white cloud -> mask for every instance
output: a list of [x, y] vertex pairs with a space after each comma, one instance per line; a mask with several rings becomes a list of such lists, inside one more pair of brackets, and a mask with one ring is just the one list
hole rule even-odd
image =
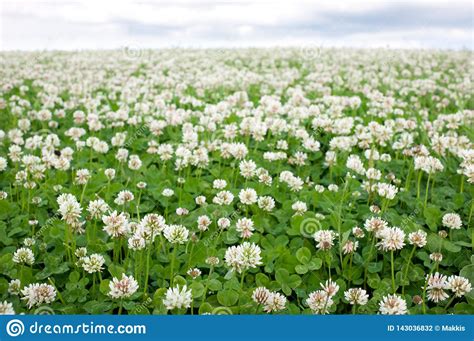
[[0, 49], [76, 49], [119, 48], [125, 46], [155, 47], [178, 46], [258, 46], [289, 45], [360, 46], [375, 47], [379, 46], [410, 47], [473, 48], [472, 33], [473, 8], [470, 1], [455, 2], [418, 0], [409, 2], [391, 1], [372, 1], [356, 2], [347, 0], [331, 1], [275, 1], [257, 0], [228, 1], [224, 0], [193, 1], [71, 0], [1, 0]]

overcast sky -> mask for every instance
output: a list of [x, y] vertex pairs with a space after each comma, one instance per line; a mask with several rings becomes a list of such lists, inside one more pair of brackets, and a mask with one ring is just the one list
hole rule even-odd
[[392, 1], [350, 1], [346, 0], [320, 1], [302, 1], [296, 0], [276, 1], [256, 0], [216, 1], [102, 0], [0, 0], [0, 50], [84, 49], [186, 47], [292, 46], [310, 46], [325, 47], [336, 46], [414, 48], [474, 48], [473, 31], [473, 1], [436, 1], [432, 0]]

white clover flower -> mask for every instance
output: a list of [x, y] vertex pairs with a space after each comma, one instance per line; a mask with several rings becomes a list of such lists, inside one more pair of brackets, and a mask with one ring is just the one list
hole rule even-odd
[[400, 228], [396, 227], [387, 227], [380, 232], [381, 241], [377, 243], [377, 247], [385, 251], [394, 251], [399, 250], [403, 248], [405, 244], [404, 240], [405, 238], [405, 234]]
[[427, 276], [427, 287], [428, 299], [436, 303], [444, 300], [449, 297], [445, 290], [448, 289], [447, 277], [436, 272], [436, 273]]
[[120, 299], [127, 298], [133, 295], [137, 291], [139, 287], [138, 283], [133, 276], [128, 276], [122, 273], [122, 277], [120, 280], [117, 278], [115, 276], [109, 284], [109, 291], [108, 295], [114, 299]]
[[75, 256], [79, 258], [85, 257], [87, 255], [87, 251], [88, 252], [86, 247], [80, 247], [75, 250]]
[[110, 209], [108, 204], [102, 199], [98, 198], [100, 199], [90, 201], [87, 210], [91, 216], [91, 218], [96, 219], [100, 218], [102, 215]]
[[181, 207], [178, 207], [176, 210], [176, 214], [179, 216], [184, 216], [189, 214], [189, 210], [185, 208]]
[[326, 281], [324, 285], [322, 283], [320, 284], [323, 290], [324, 291], [325, 291], [330, 298], [334, 297], [337, 293], [339, 291], [339, 287], [335, 282], [330, 279]]
[[227, 186], [227, 184], [226, 180], [221, 179], [217, 179], [213, 181], [213, 188], [216, 189], [222, 190], [223, 189]]
[[34, 255], [31, 249], [24, 247], [17, 249], [14, 253], [12, 259], [14, 263], [31, 265], [34, 263], [35, 259]]
[[15, 315], [15, 312], [12, 303], [5, 301], [1, 302], [0, 303], [0, 315]]
[[441, 253], [437, 252], [433, 253], [432, 253], [429, 255], [430, 259], [434, 261], [435, 262], [441, 262], [443, 259], [443, 255]]
[[236, 246], [232, 246], [228, 248], [225, 254], [225, 260], [227, 265], [232, 268], [233, 271], [240, 273], [250, 268], [254, 268], [261, 264], [261, 250], [259, 246], [253, 243], [245, 242], [243, 244]]
[[76, 173], [75, 182], [81, 185], [83, 185], [87, 184], [87, 183], [91, 177], [90, 173], [88, 169], [78, 169]]
[[385, 315], [403, 315], [408, 313], [406, 302], [404, 299], [397, 295], [388, 295], [383, 297], [381, 302], [379, 304], [379, 313]]
[[269, 313], [282, 310], [285, 309], [287, 301], [286, 297], [279, 293], [275, 292], [271, 292], [264, 304], [264, 308], [263, 308], [265, 312]]
[[354, 238], [359, 238], [359, 239], [364, 237], [365, 235], [364, 231], [360, 228], [360, 227], [356, 226], [352, 228], [352, 234], [356, 237]]
[[344, 296], [347, 301], [352, 305], [366, 305], [368, 301], [368, 297], [369, 297], [366, 291], [366, 290], [359, 288], [350, 288], [344, 292]]
[[174, 195], [174, 191], [172, 189], [167, 188], [163, 189], [162, 194], [162, 195], [166, 197], [170, 197]]
[[372, 180], [380, 180], [381, 176], [381, 171], [373, 168], [368, 168], [365, 174], [367, 178], [367, 179]]
[[61, 194], [57, 199], [59, 206], [59, 212], [62, 216], [62, 218], [66, 223], [71, 224], [77, 224], [81, 215], [82, 209], [75, 196], [70, 194]]
[[256, 303], [261, 305], [266, 303], [271, 294], [271, 293], [267, 288], [263, 287], [258, 287], [253, 291], [252, 296], [252, 300]]
[[144, 249], [146, 245], [146, 239], [138, 235], [132, 235], [128, 240], [128, 246], [130, 249], [135, 251]]
[[318, 184], [314, 187], [316, 191], [316, 192], [321, 193], [323, 193], [325, 189], [324, 190], [324, 186]]
[[183, 244], [188, 241], [189, 234], [189, 230], [185, 227], [182, 225], [167, 225], [164, 230], [163, 233], [165, 237], [170, 243], [175, 244]]
[[247, 218], [242, 218], [237, 220], [236, 225], [236, 229], [240, 234], [241, 238], [242, 238], [246, 239], [251, 237], [255, 229], [254, 227], [254, 223], [251, 219]]
[[116, 210], [111, 213], [111, 214], [102, 216], [102, 220], [105, 225], [103, 229], [108, 235], [114, 238], [118, 238], [125, 235], [129, 233], [130, 226], [126, 215], [122, 211], [119, 215]]
[[301, 201], [298, 201], [292, 204], [292, 209], [295, 211], [295, 215], [302, 215], [307, 211], [307, 207], [306, 203], [305, 203]]
[[334, 302], [330, 296], [323, 290], [318, 290], [309, 294], [309, 296], [306, 300], [306, 303], [310, 308], [314, 314], [326, 314], [330, 311], [329, 310], [334, 303]]
[[128, 163], [128, 167], [132, 170], [136, 170], [140, 169], [142, 165], [142, 161], [140, 159], [138, 155], [130, 155]]
[[427, 233], [422, 230], [418, 230], [418, 231], [410, 233], [408, 237], [409, 243], [412, 245], [414, 245], [421, 248], [425, 246], [427, 242]]
[[334, 245], [334, 240], [338, 234], [333, 231], [329, 230], [319, 230], [314, 233], [314, 238], [317, 243], [316, 247], [321, 250], [327, 250], [331, 249]]
[[2, 157], [0, 157], [0, 172], [5, 171], [8, 165], [7, 159], [6, 159]]
[[99, 254], [92, 254], [92, 255], [85, 257], [84, 256], [81, 260], [82, 262], [82, 266], [86, 272], [91, 273], [100, 272], [102, 271], [105, 260], [103, 256]]
[[202, 215], [204, 216], [199, 216], [197, 220], [198, 225], [198, 229], [201, 231], [206, 231], [211, 223], [212, 223], [211, 219], [206, 215]]
[[240, 173], [243, 177], [247, 179], [251, 178], [256, 175], [257, 165], [251, 160], [247, 161], [243, 160], [245, 161], [241, 161], [239, 165]]
[[267, 212], [271, 212], [275, 206], [275, 201], [272, 197], [268, 196], [262, 196], [258, 198], [258, 204], [259, 208]]
[[194, 279], [201, 275], [201, 270], [197, 268], [192, 268], [188, 270], [187, 273], [190, 276]]
[[344, 254], [349, 254], [353, 253], [358, 249], [359, 243], [358, 241], [347, 240], [342, 247], [342, 248]]
[[469, 280], [468, 279], [461, 276], [457, 276], [453, 275], [447, 279], [447, 284], [446, 288], [454, 292], [455, 296], [457, 297], [461, 297], [470, 292], [472, 288], [471, 289], [471, 284]]
[[104, 173], [105, 175], [109, 181], [114, 179], [115, 177], [115, 173], [116, 173], [115, 169], [109, 168], [104, 171]]
[[199, 196], [195, 198], [195, 201], [197, 205], [204, 205], [206, 202], [206, 197], [204, 196]]
[[364, 228], [369, 232], [371, 232], [375, 233], [376, 237], [379, 237], [382, 232], [382, 231], [388, 227], [388, 223], [382, 219], [381, 219], [377, 217], [374, 217], [367, 219], [364, 224]]
[[383, 198], [385, 198], [389, 200], [393, 200], [398, 191], [398, 188], [390, 184], [382, 183], [378, 183], [376, 186], [378, 194]]
[[213, 203], [219, 205], [230, 205], [232, 202], [234, 198], [233, 194], [229, 191], [222, 191], [218, 193], [217, 193], [215, 197], [213, 199]]
[[134, 200], [134, 196], [133, 193], [127, 190], [123, 190], [118, 193], [117, 198], [113, 201], [118, 205], [123, 205]]
[[140, 228], [143, 229], [146, 234], [151, 236], [151, 240], [154, 240], [154, 238], [162, 233], [166, 226], [166, 222], [163, 216], [156, 214], [152, 213], [144, 216], [140, 222], [139, 225]]
[[217, 224], [220, 229], [224, 230], [228, 228], [230, 226], [231, 222], [228, 218], [223, 217], [218, 219]]
[[56, 291], [54, 287], [48, 284], [43, 284], [35, 283], [23, 288], [21, 291], [22, 296], [22, 300], [26, 301], [28, 308], [30, 309], [34, 306], [39, 306], [43, 304], [48, 304], [54, 301], [56, 297]]
[[8, 290], [8, 294], [9, 293], [13, 295], [18, 295], [20, 292], [21, 287], [21, 283], [19, 279], [14, 279], [9, 282]]
[[441, 171], [445, 168], [444, 167], [440, 160], [431, 156], [418, 156], [414, 158], [414, 169], [416, 170], [420, 170], [428, 174], [433, 174]]
[[366, 173], [365, 172], [364, 166], [359, 156], [357, 155], [350, 155], [347, 160], [346, 163], [346, 167], [361, 175]]
[[241, 202], [242, 203], [246, 205], [251, 205], [256, 203], [258, 199], [257, 193], [254, 189], [250, 188], [245, 188], [247, 189], [242, 189], [239, 193], [239, 198]]
[[448, 213], [443, 216], [442, 221], [443, 226], [452, 229], [460, 229], [462, 226], [462, 221], [459, 215], [455, 213]]
[[190, 307], [192, 302], [192, 291], [187, 289], [187, 286], [185, 285], [180, 289], [179, 285], [175, 286], [177, 287], [172, 288], [168, 288], [164, 300], [163, 298], [163, 303], [168, 310], [179, 309], [186, 309]]

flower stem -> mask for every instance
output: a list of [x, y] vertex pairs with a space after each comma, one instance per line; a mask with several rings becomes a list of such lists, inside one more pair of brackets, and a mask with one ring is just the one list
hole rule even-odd
[[396, 291], [395, 285], [395, 281], [394, 268], [394, 252], [392, 249], [391, 254], [391, 267], [392, 283], [392, 288], [394, 295]]
[[138, 221], [140, 221], [140, 213], [139, 208], [141, 197], [142, 192], [140, 189], [137, 202], [136, 206], [136, 210], [137, 216]]
[[408, 191], [410, 187], [411, 178], [413, 169], [413, 165], [411, 165], [409, 169], [409, 170], [406, 180], [405, 186], [405, 190]]
[[453, 295], [446, 305], [444, 309], [445, 309], [445, 310], [447, 314], [447, 310], [448, 308], [454, 300], [456, 296], [454, 295]]
[[357, 304], [354, 304], [352, 308], [352, 314], [355, 314], [353, 315], [357, 314]]
[[147, 292], [148, 281], [149, 271], [149, 265], [150, 259], [151, 245], [148, 245], [147, 255], [146, 264], [145, 278], [144, 285], [144, 296]]
[[205, 302], [207, 291], [211, 277], [213, 273], [214, 267], [211, 265], [208, 277], [207, 278], [206, 284], [204, 290], [202, 302], [203, 303]]
[[243, 295], [243, 287], [245, 275], [245, 271], [242, 271], [241, 279], [240, 284], [240, 293], [239, 297], [238, 302], [239, 309], [241, 309], [241, 299]]
[[421, 198], [420, 197], [420, 191], [421, 183], [422, 175], [422, 171], [419, 171], [417, 185], [417, 199]]
[[51, 278], [48, 277], [48, 280], [50, 283], [55, 289], [59, 299], [63, 305], [67, 305], [66, 304], [61, 294], [57, 288], [55, 284], [51, 279]]
[[407, 280], [410, 264], [411, 266], [411, 260], [413, 256], [416, 249], [416, 245], [414, 245], [412, 250], [409, 256], [409, 258], [407, 263], [407, 267], [405, 271], [405, 273], [403, 277], [402, 294], [403, 296], [404, 292], [405, 286], [404, 282]]
[[80, 205], [82, 205], [83, 200], [87, 185], [87, 181], [83, 186], [83, 189], [81, 193], [80, 201]]
[[349, 263], [349, 274], [348, 285], [349, 287], [352, 279], [352, 269], [353, 257], [353, 253], [351, 253]]
[[173, 279], [174, 266], [176, 255], [176, 251], [177, 247], [175, 246], [174, 245], [173, 249], [171, 261], [170, 274], [170, 286], [173, 286], [173, 282], [174, 278]]
[[468, 226], [470, 226], [471, 219], [474, 211], [474, 199], [472, 199], [471, 202], [471, 206], [469, 214], [468, 222]]
[[368, 272], [368, 268], [369, 264], [372, 259], [372, 253], [375, 245], [376, 239], [375, 235], [370, 236], [373, 238], [372, 241], [370, 249], [368, 258], [367, 259], [367, 266], [365, 267], [364, 274], [364, 288], [366, 288], [367, 282]]
[[425, 194], [424, 205], [424, 209], [426, 209], [428, 197], [430, 181], [431, 179], [431, 173], [430, 175], [429, 173], [427, 182], [426, 187]]

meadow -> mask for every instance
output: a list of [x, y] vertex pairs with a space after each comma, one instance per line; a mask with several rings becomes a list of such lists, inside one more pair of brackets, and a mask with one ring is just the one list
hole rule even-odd
[[474, 187], [474, 95], [471, 51], [291, 48], [255, 49], [188, 49], [146, 50], [127, 48], [119, 51], [39, 52], [1, 52], [0, 62], [0, 314], [474, 314]]

